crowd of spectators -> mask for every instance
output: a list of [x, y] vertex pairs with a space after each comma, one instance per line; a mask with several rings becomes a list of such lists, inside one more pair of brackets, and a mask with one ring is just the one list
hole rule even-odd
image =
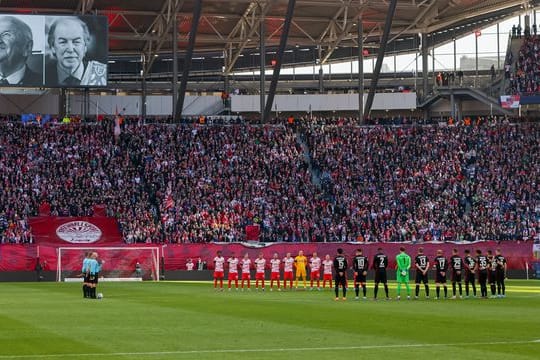
[[473, 123], [468, 126], [356, 126], [353, 118], [344, 118], [342, 123], [316, 122], [310, 126], [232, 124], [210, 126], [124, 123], [119, 136], [110, 121], [42, 126], [26, 125], [16, 122], [0, 122], [0, 243], [32, 243], [28, 219], [45, 210], [54, 216], [92, 216], [99, 205], [104, 206], [107, 215], [117, 218], [126, 243], [174, 243], [246, 240], [246, 225], [260, 225], [262, 241], [422, 241], [439, 240], [468, 241], [484, 239], [515, 240], [533, 238], [540, 232], [540, 159], [539, 152], [540, 124]]
[[320, 168], [326, 170], [332, 184], [328, 192], [335, 204], [327, 214], [332, 225], [326, 235], [332, 239], [351, 239], [360, 237], [365, 241], [421, 241], [438, 240], [467, 241], [487, 239], [500, 240], [519, 240], [532, 238], [538, 234], [540, 217], [540, 166], [539, 145], [540, 127], [536, 124], [484, 126], [368, 128], [356, 127], [309, 128], [307, 136], [314, 160]]
[[505, 65], [505, 76], [508, 81], [507, 94], [535, 94], [540, 93], [540, 37], [536, 35], [536, 25], [534, 35], [526, 34], [524, 38], [517, 57], [515, 60], [514, 72], [511, 65], [513, 58], [512, 54], [510, 53]]

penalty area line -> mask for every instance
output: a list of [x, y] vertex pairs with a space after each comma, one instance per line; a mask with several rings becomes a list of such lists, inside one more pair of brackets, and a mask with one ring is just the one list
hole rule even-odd
[[502, 345], [519, 345], [540, 343], [540, 338], [533, 340], [511, 341], [454, 343], [424, 344], [398, 344], [376, 345], [353, 346], [333, 347], [309, 347], [287, 348], [246, 349], [226, 349], [192, 350], [165, 351], [145, 352], [127, 352], [105, 353], [83, 353], [49, 354], [6, 355], [0, 355], [0, 359], [31, 359], [62, 358], [106, 356], [111, 357], [140, 356], [146, 356], [148, 357], [155, 356], [205, 354], [248, 353], [264, 353], [297, 352], [327, 351], [348, 350], [364, 350], [388, 348], [400, 349], [403, 348], [418, 348], [441, 347], [464, 346], [468, 347], [473, 346]]

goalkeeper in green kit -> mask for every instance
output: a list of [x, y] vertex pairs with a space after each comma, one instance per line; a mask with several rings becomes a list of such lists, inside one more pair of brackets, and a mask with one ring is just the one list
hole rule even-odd
[[411, 260], [410, 256], [405, 253], [405, 248], [400, 246], [400, 253], [396, 257], [396, 268], [397, 272], [396, 276], [397, 284], [397, 300], [400, 300], [401, 285], [404, 283], [406, 288], [407, 294], [407, 299], [411, 299], [410, 298], [411, 293], [409, 283], [409, 270], [411, 266]]

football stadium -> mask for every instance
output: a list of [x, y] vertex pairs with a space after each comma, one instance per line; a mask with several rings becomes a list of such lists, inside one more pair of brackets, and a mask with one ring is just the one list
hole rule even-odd
[[0, 343], [0, 359], [126, 359], [143, 360], [196, 359], [539, 359], [540, 353], [540, 36], [537, 24], [539, 0], [51, 0], [0, 0]]

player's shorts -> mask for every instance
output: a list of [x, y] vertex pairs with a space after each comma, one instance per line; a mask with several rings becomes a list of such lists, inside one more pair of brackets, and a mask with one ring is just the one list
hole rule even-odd
[[286, 271], [288, 272], [284, 272], [284, 280], [293, 280], [293, 272], [291, 271]]
[[459, 283], [462, 281], [462, 272], [460, 271], [453, 271], [452, 274], [452, 282]]
[[344, 275], [340, 275], [339, 272], [336, 272], [335, 277], [335, 285], [337, 286], [339, 285], [346, 286], [346, 272], [341, 273]]
[[440, 273], [442, 272], [437, 271], [436, 274], [436, 283], [444, 284], [448, 281], [447, 280], [446, 271], [444, 276]]
[[505, 278], [505, 275], [503, 270], [497, 270], [496, 273], [496, 280], [499, 284], [500, 283], [504, 282]]
[[366, 283], [366, 280], [367, 276], [365, 275], [363, 275], [363, 271], [361, 271], [356, 274], [358, 274], [355, 278], [355, 282], [360, 284], [365, 283]]
[[469, 271], [467, 271], [465, 275], [465, 281], [466, 283], [470, 283], [474, 284], [475, 282], [475, 273], [473, 273]]
[[83, 280], [84, 283], [90, 283], [89, 276], [88, 274], [85, 274]]
[[320, 272], [319, 270], [315, 270], [310, 272], [310, 278], [313, 279], [319, 279], [320, 277]]
[[397, 271], [396, 274], [396, 281], [399, 283], [408, 283], [410, 281], [409, 278], [409, 274], [408, 270], [406, 275], [402, 275], [400, 271]]
[[88, 277], [88, 282], [92, 284], [97, 284], [98, 282], [98, 274], [90, 274]]
[[387, 274], [385, 270], [381, 271], [380, 270], [376, 270], [375, 273], [375, 282], [378, 283], [387, 283]]
[[271, 275], [271, 280], [280, 280], [280, 273], [278, 272], [272, 272]]
[[415, 282], [415, 284], [419, 284], [422, 283], [427, 284], [428, 282], [428, 273], [424, 274], [424, 273], [420, 271], [416, 271]]
[[257, 272], [256, 275], [256, 280], [264, 280], [265, 278], [265, 273], [261, 273]]
[[250, 280], [250, 273], [242, 273], [242, 280]]
[[478, 275], [478, 279], [479, 283], [484, 284], [487, 282], [487, 270], [480, 270]]
[[228, 276], [228, 280], [238, 280], [238, 273], [233, 273], [229, 272]]
[[327, 280], [331, 281], [332, 279], [332, 274], [323, 274], [323, 280], [325, 281], [329, 281]]
[[214, 279], [223, 279], [224, 277], [224, 272], [222, 271], [215, 271], [214, 274]]
[[495, 271], [488, 271], [488, 281], [490, 284], [494, 284], [496, 283], [497, 275]]
[[301, 277], [306, 278], [306, 269], [304, 268], [297, 268], [296, 272], [296, 276], [297, 278]]

